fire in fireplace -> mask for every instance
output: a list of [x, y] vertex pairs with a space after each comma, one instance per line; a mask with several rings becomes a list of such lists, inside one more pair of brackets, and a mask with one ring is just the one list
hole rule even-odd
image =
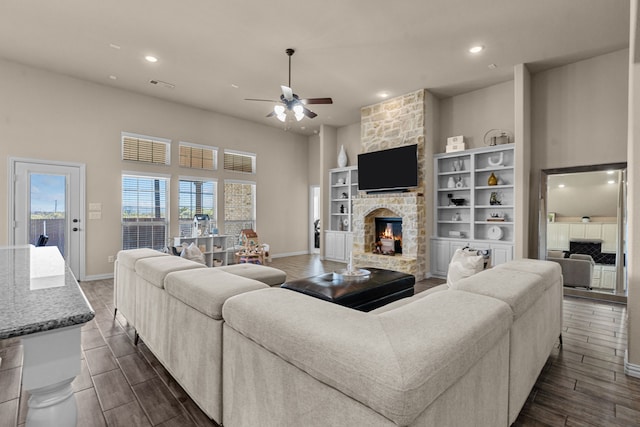
[[375, 240], [373, 252], [385, 255], [389, 255], [402, 254], [402, 219], [393, 217], [375, 217]]

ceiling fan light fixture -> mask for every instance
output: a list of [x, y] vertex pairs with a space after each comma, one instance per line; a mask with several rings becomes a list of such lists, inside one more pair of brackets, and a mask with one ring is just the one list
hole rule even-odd
[[301, 112], [295, 112], [295, 117], [297, 121], [300, 121], [304, 118], [304, 114]]
[[277, 119], [284, 123], [286, 120], [286, 115], [283, 113], [281, 113], [276, 115]]
[[280, 104], [274, 106], [274, 110], [275, 114], [279, 116], [280, 115], [284, 115], [285, 109], [286, 108], [282, 105], [278, 105]]
[[297, 104], [293, 106], [293, 110], [296, 115], [301, 114], [303, 114], [303, 109], [302, 105], [298, 104]]

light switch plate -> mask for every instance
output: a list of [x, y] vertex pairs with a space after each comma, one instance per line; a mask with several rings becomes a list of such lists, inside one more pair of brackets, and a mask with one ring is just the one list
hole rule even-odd
[[90, 220], [94, 220], [101, 219], [101, 212], [89, 212], [89, 218]]
[[102, 204], [100, 203], [89, 203], [89, 210], [92, 211], [101, 211], [102, 209]]

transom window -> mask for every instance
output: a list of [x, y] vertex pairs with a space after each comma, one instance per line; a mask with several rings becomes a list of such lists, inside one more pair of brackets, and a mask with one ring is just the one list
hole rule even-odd
[[237, 172], [252, 173], [256, 173], [256, 155], [251, 153], [247, 153], [224, 149], [224, 170]]
[[133, 134], [123, 132], [121, 135], [122, 151], [122, 160], [134, 161], [139, 162], [166, 165], [170, 165], [170, 140], [159, 138]]
[[199, 169], [214, 170], [217, 168], [217, 148], [213, 147], [192, 144], [184, 142], [179, 142], [179, 165], [183, 167]]

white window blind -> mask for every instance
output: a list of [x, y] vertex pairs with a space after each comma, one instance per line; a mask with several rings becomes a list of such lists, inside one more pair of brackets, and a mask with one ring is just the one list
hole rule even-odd
[[215, 148], [180, 142], [179, 145], [179, 165], [183, 167], [199, 169], [214, 170], [217, 168], [217, 149]]
[[250, 228], [255, 229], [256, 209], [256, 186], [254, 182], [242, 181], [225, 180], [224, 185], [224, 206], [225, 234], [232, 235], [239, 235], [242, 229]]
[[121, 213], [123, 249], [146, 248], [161, 249], [166, 246], [168, 226], [168, 178], [143, 176], [122, 175], [122, 209]]
[[217, 182], [213, 180], [203, 180], [196, 178], [187, 178], [181, 177], [179, 183], [179, 224], [181, 236], [190, 236], [191, 229], [194, 215], [199, 214], [209, 214], [211, 227], [216, 227], [216, 219], [217, 213], [216, 204]]
[[132, 134], [122, 133], [122, 159], [124, 160], [165, 165], [170, 165], [170, 141], [157, 138], [141, 136]]
[[224, 170], [231, 171], [249, 173], [255, 173], [256, 169], [256, 155], [249, 153], [244, 153], [226, 150], [224, 152]]

